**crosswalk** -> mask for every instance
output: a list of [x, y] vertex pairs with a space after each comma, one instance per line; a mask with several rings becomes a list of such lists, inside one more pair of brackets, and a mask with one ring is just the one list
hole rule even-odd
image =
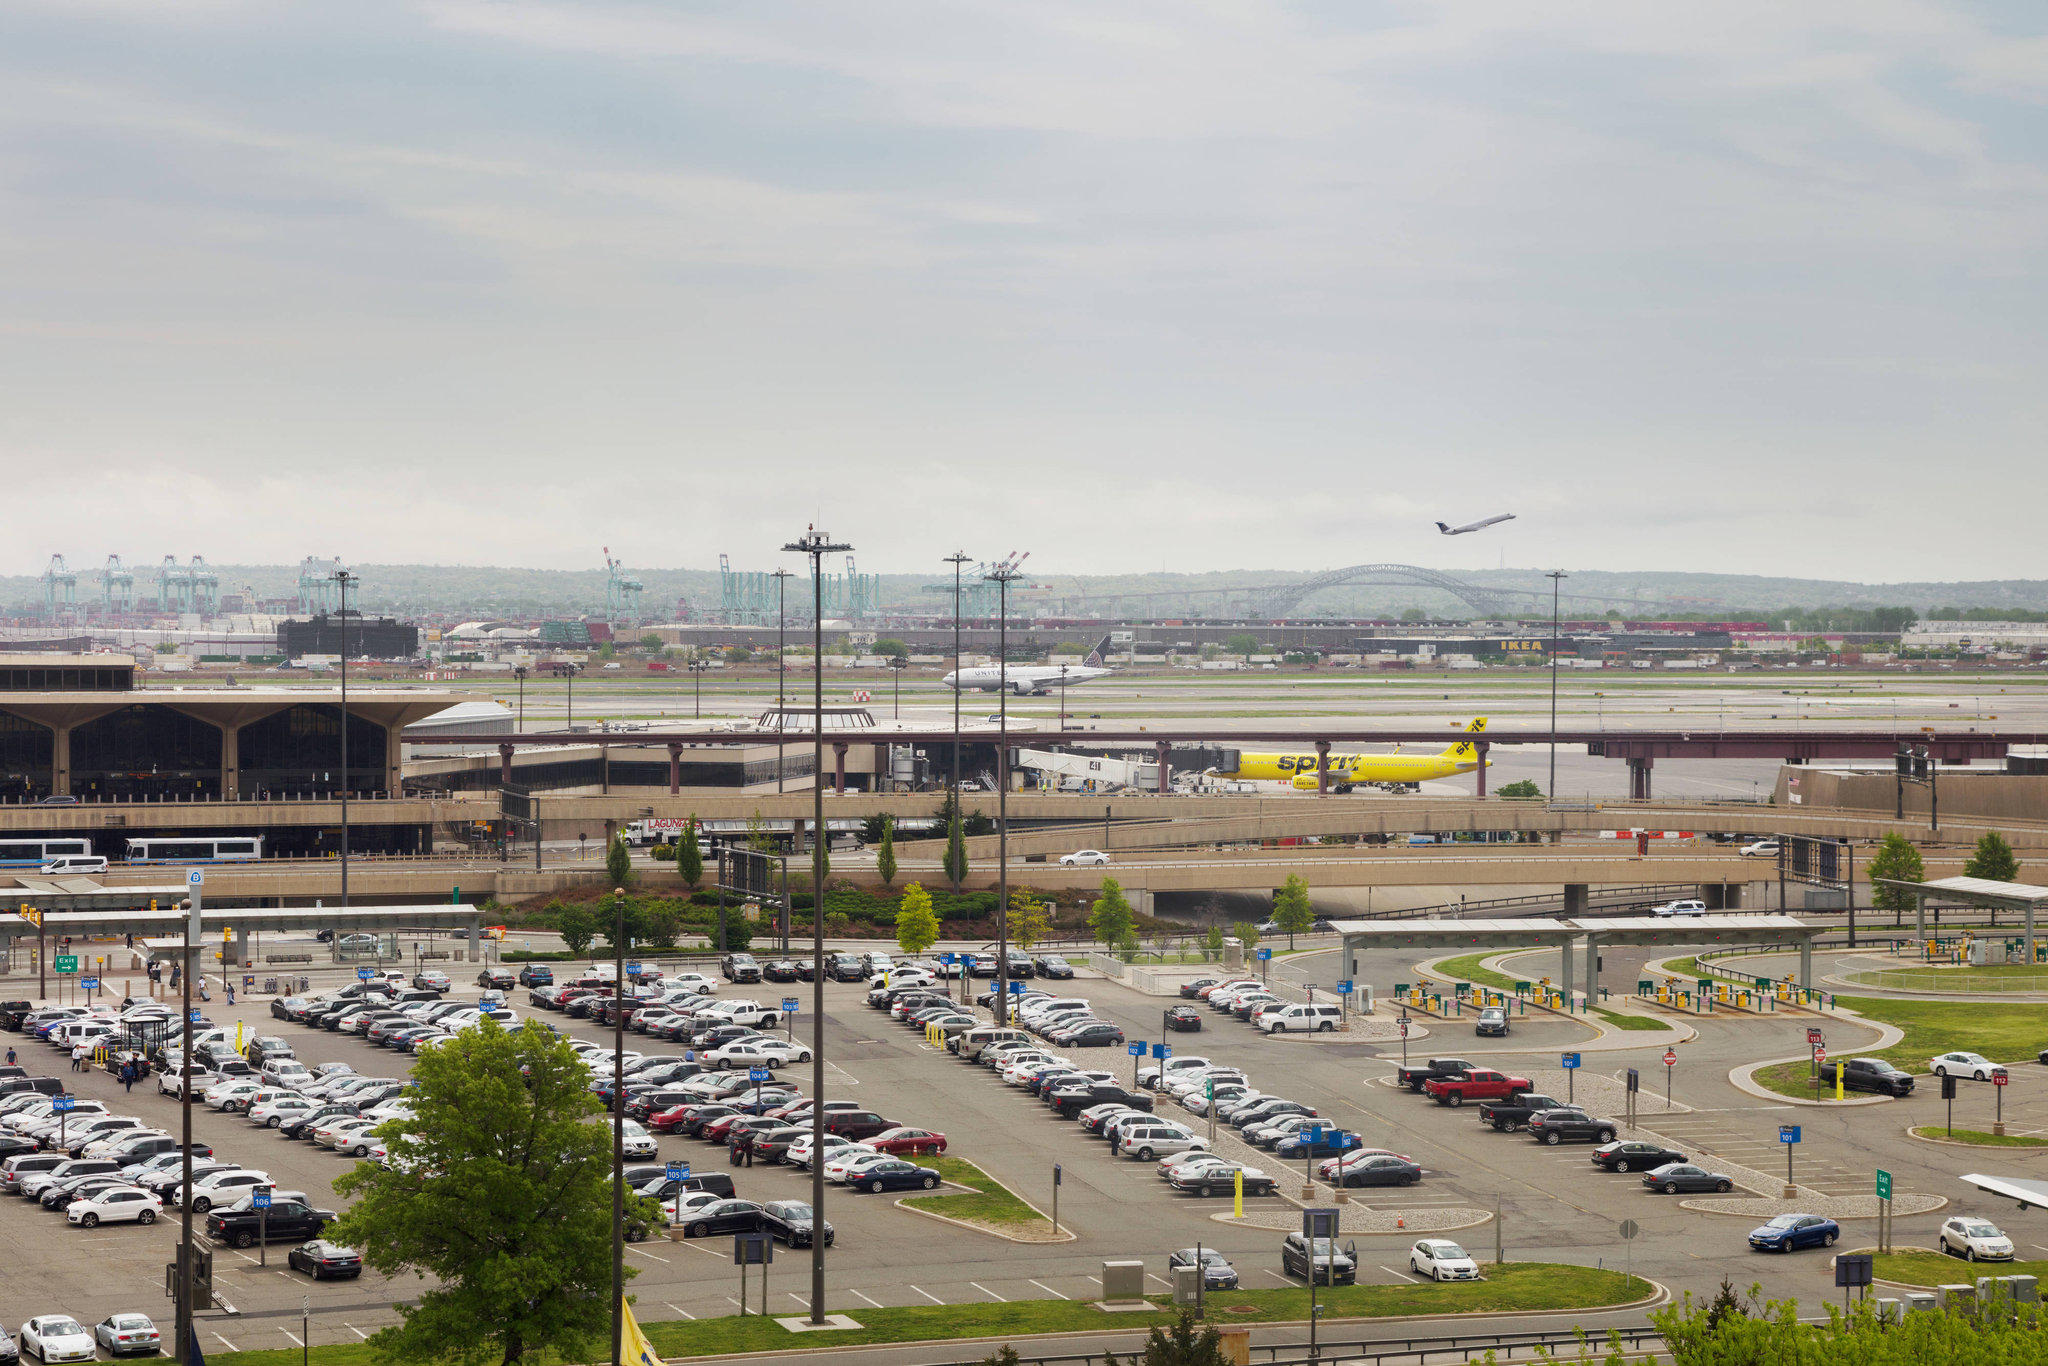
[[[1826, 1196], [1863, 1196], [1872, 1193], [1872, 1175], [1869, 1165], [1854, 1165], [1816, 1145], [1787, 1145], [1779, 1142], [1778, 1131], [1782, 1110], [1659, 1115], [1654, 1121], [1654, 1130], [1700, 1165], [1742, 1168], [1763, 1178], [1760, 1193], [1775, 1197], [1783, 1182], [1787, 1147], [1793, 1147], [1793, 1182], [1799, 1187]], [[1737, 1170], [1738, 1184], [1756, 1187], [1760, 1182]]]

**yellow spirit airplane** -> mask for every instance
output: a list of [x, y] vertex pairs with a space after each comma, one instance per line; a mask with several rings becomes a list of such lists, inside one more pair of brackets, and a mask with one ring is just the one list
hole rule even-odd
[[[1422, 781], [1454, 776], [1476, 770], [1481, 762], [1475, 746], [1468, 740], [1462, 740], [1437, 754], [1424, 755], [1331, 753], [1327, 759], [1329, 789], [1342, 793], [1359, 786], [1380, 788], [1391, 791], [1414, 791]], [[1303, 791], [1318, 789], [1317, 756], [1312, 750], [1304, 753], [1241, 753], [1235, 771], [1216, 770], [1216, 776], [1243, 780], [1283, 782]], [[1479, 716], [1464, 728], [1467, 735], [1485, 731], [1487, 718]]]

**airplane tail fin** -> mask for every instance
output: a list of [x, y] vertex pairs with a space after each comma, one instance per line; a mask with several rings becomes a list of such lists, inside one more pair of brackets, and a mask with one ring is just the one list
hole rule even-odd
[[1100, 668], [1109, 653], [1112, 642], [1112, 635], [1106, 634], [1094, 649], [1083, 660], [1084, 667], [1093, 668]]
[[1434, 523], [1442, 534], [1451, 534], [1451, 530], [1446, 523], [1439, 521]]
[[[1443, 751], [1443, 757], [1460, 762], [1476, 762], [1477, 754], [1475, 747], [1469, 740], [1462, 740]], [[1475, 717], [1465, 728], [1465, 735], [1471, 735], [1484, 732], [1487, 724], [1487, 717]]]

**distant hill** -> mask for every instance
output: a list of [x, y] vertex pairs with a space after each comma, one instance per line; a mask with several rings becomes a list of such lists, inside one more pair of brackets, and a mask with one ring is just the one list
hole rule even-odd
[[[1694, 614], [1754, 615], [1780, 608], [1906, 606], [1924, 613], [1936, 607], [2048, 611], [2048, 579], [1870, 584], [1756, 575], [1572, 570], [1564, 585], [1566, 611], [1583, 617], [1612, 609], [1631, 616]], [[424, 617], [529, 618], [600, 613], [604, 605], [605, 574], [601, 569], [570, 571], [501, 566], [366, 565], [354, 566], [361, 579], [360, 604], [365, 611]], [[1295, 571], [1237, 570], [1190, 574], [1032, 576], [1012, 597], [1020, 608], [1042, 614], [1095, 615], [1120, 603], [1126, 613], [1171, 617], [1238, 615], [1250, 590], [1302, 582], [1310, 576]], [[1434, 588], [1402, 584], [1340, 584], [1321, 590], [1298, 609], [1301, 615], [1391, 615], [1415, 608], [1435, 616], [1469, 617], [1475, 613], [1455, 596]], [[650, 621], [674, 620], [679, 599], [687, 598], [698, 620], [713, 618], [720, 607], [719, 574], [714, 570], [633, 568], [645, 585], [642, 614]], [[225, 594], [252, 590], [259, 599], [289, 598], [296, 592], [296, 565], [214, 565]], [[1550, 584], [1537, 568], [1446, 571], [1471, 585], [1526, 594], [1530, 613], [1547, 612]], [[950, 592], [926, 591], [944, 577], [936, 569], [931, 576], [885, 575], [881, 583], [884, 603], [928, 611], [950, 611]], [[38, 577], [0, 575], [0, 610], [17, 615], [40, 607], [44, 591]], [[89, 571], [80, 574], [81, 600], [98, 596], [97, 578]], [[136, 573], [138, 594], [154, 596], [154, 582], [147, 570]]]

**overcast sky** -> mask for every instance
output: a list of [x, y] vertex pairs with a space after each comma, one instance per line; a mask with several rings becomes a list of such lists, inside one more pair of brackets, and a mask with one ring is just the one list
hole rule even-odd
[[[2, 571], [200, 553], [217, 562], [346, 560], [596, 566], [604, 544], [636, 566], [770, 566], [777, 546], [815, 519], [879, 571], [926, 569], [957, 544], [979, 554], [1027, 548], [1045, 573], [1405, 563], [1742, 571], [1875, 580], [2044, 576], [2037, 536], [1971, 534], [2042, 508], [2048, 44], [2040, 5], [1857, 0], [1238, 3], [1234, 0], [875, 0], [823, 5], [548, 0], [8, 0], [0, 20], [0, 456], [8, 475]], [[1507, 511], [1519, 521], [1451, 542], [1429, 526]]]

